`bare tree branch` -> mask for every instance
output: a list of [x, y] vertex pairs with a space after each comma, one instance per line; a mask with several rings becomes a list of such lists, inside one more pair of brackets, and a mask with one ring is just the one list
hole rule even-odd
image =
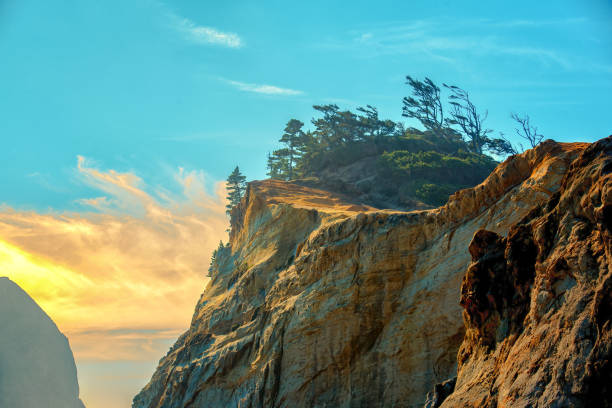
[[532, 148], [536, 147], [543, 139], [543, 135], [537, 132], [537, 127], [531, 125], [529, 116], [525, 115], [522, 117], [515, 113], [512, 113], [510, 117], [514, 120], [520, 125], [521, 129], [516, 128], [515, 131], [518, 136], [523, 139], [527, 140]]

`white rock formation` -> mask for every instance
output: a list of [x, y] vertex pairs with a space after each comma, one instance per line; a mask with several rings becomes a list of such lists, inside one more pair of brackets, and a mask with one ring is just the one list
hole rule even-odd
[[85, 408], [79, 397], [79, 389], [75, 362], [67, 338], [60, 332], [55, 324], [27, 293], [6, 277], [0, 277], [0, 407], [13, 408]]

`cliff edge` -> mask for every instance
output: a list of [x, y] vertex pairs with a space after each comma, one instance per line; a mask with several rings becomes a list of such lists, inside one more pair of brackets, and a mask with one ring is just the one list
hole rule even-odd
[[562, 181], [560, 189], [545, 205], [537, 207], [519, 222], [511, 227], [506, 237], [484, 230], [477, 231], [469, 247], [472, 260], [461, 286], [461, 302], [466, 333], [458, 354], [458, 376], [454, 392], [443, 401], [442, 407], [607, 407], [612, 406], [612, 264], [612, 136], [590, 145], [572, 164]]
[[462, 278], [472, 259], [467, 248], [476, 231], [483, 229], [504, 236], [534, 209], [544, 206], [559, 192], [566, 174], [589, 144], [566, 144], [547, 141], [535, 148], [505, 160], [481, 185], [455, 193], [444, 206], [431, 210], [407, 212], [383, 210], [351, 203], [342, 196], [286, 182], [269, 180], [250, 183], [246, 196], [235, 212], [229, 249], [211, 273], [212, 278], [197, 305], [190, 327], [162, 359], [152, 379], [134, 399], [133, 407], [355, 407], [422, 407], [428, 391], [436, 384], [456, 375], [457, 353], [466, 336], [459, 299]]

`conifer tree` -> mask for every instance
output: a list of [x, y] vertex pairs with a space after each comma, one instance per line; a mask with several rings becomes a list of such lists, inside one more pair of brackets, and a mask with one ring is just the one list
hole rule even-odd
[[358, 115], [359, 128], [358, 131], [358, 139], [365, 140], [375, 139], [376, 137], [389, 136], [398, 132], [402, 135], [403, 129], [399, 126], [401, 125], [390, 120], [381, 120], [379, 117], [378, 110], [370, 104], [365, 107], [359, 107], [356, 109], [364, 115]]
[[275, 153], [268, 153], [267, 160], [267, 175], [272, 179], [278, 179], [281, 177], [278, 164], [278, 159]]
[[326, 150], [340, 145], [339, 125], [339, 107], [334, 104], [330, 104], [326, 105], [313, 105], [313, 108], [324, 116], [321, 118], [313, 118], [312, 123], [315, 127], [314, 135], [318, 141], [321, 148]]
[[242, 197], [246, 188], [246, 177], [243, 175], [241, 173], [238, 166], [236, 166], [232, 173], [228, 176], [226, 186], [228, 193], [227, 197], [228, 203], [226, 206], [226, 212], [229, 216], [231, 213], [231, 209], [235, 206], [239, 204]]
[[277, 151], [280, 153], [286, 158], [287, 164], [287, 176], [289, 180], [294, 179], [294, 169], [296, 161], [299, 158], [303, 144], [303, 137], [304, 133], [302, 130], [304, 123], [295, 119], [290, 119], [284, 130], [284, 133], [279, 141], [285, 144], [287, 148]]
[[279, 149], [272, 152], [272, 154], [268, 154], [267, 167], [268, 170], [267, 175], [273, 179], [288, 180], [288, 165], [287, 154], [286, 149]]
[[488, 113], [480, 114], [470, 99], [468, 92], [463, 89], [453, 85], [442, 84], [451, 92], [449, 99], [451, 107], [450, 117], [445, 121], [449, 126], [456, 125], [460, 128], [468, 142], [471, 151], [478, 154], [482, 154], [484, 149], [491, 143], [491, 139], [487, 135], [493, 131], [484, 127], [483, 122], [486, 120]]
[[440, 88], [427, 76], [423, 82], [408, 75], [405, 82], [411, 87], [412, 95], [403, 99], [403, 111], [402, 116], [419, 120], [427, 130], [438, 132], [444, 128], [445, 123], [443, 109], [440, 94]]

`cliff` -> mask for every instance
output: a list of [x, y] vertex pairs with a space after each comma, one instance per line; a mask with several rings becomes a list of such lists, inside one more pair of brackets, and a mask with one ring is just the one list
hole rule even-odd
[[519, 222], [511, 227], [506, 237], [484, 230], [477, 231], [469, 247], [472, 261], [461, 285], [461, 302], [466, 333], [458, 355], [458, 377], [454, 392], [444, 400], [443, 407], [612, 407], [612, 326], [612, 136], [591, 145], [572, 164], [562, 181], [559, 192], [553, 195], [544, 206], [537, 207]]
[[[507, 159], [479, 186], [455, 193], [442, 208], [414, 212], [384, 211], [348, 202], [344, 197], [308, 187], [271, 180], [250, 183], [247, 194], [234, 215], [230, 251], [221, 259], [195, 310], [191, 325], [161, 361], [149, 384], [134, 398], [133, 407], [421, 407], [433, 385], [456, 375], [458, 347], [469, 355], [459, 298], [462, 280], [471, 262], [468, 245], [476, 232], [483, 229], [503, 236], [535, 209], [546, 205], [559, 191], [567, 172], [577, 167], [576, 160], [589, 145], [546, 142], [527, 152]], [[461, 364], [457, 391], [464, 382], [465, 362]]]
[[67, 339], [43, 310], [16, 284], [5, 277], [0, 277], [0, 407], [23, 408], [41, 407], [56, 408], [85, 408], [79, 398], [79, 389], [74, 358]]

